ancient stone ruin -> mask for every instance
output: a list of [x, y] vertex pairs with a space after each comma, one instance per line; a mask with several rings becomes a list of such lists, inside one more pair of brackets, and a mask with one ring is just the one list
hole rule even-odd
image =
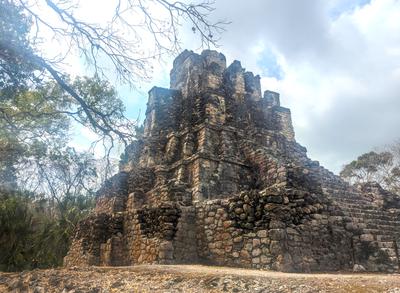
[[393, 272], [400, 270], [400, 200], [375, 184], [367, 184], [358, 188], [350, 186], [338, 177], [307, 157], [305, 148], [296, 142], [289, 109], [280, 106], [279, 94], [271, 91], [261, 93], [260, 78], [245, 70], [237, 60], [227, 67], [224, 54], [208, 50], [199, 55], [186, 50], [176, 58], [173, 65], [170, 89], [155, 87], [150, 90], [143, 135], [127, 148], [120, 166], [120, 172], [105, 183], [99, 192], [95, 212], [79, 224], [64, 265], [88, 265], [111, 266], [157, 263], [161, 264], [196, 263], [289, 271], [301, 271], [360, 270]]

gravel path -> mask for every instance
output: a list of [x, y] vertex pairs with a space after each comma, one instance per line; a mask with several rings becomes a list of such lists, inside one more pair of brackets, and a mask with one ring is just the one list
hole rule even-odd
[[221, 267], [194, 265], [139, 265], [130, 267], [99, 267], [40, 270], [28, 271], [20, 273], [0, 273], [0, 292], [24, 292], [45, 293], [49, 292], [78, 293], [89, 292], [93, 293], [120, 292], [267, 292], [379, 292], [400, 293], [400, 274], [350, 274], [346, 273], [312, 274], [297, 274]]

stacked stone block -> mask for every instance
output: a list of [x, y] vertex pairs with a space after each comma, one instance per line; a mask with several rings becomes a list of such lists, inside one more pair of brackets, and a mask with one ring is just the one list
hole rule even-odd
[[79, 224], [69, 252], [65, 259], [65, 265], [131, 265], [145, 263], [201, 263], [287, 271], [365, 270], [394, 272], [399, 270], [400, 224], [400, 202], [398, 197], [383, 190], [376, 183], [352, 188], [338, 177], [307, 157], [305, 148], [296, 142], [292, 124], [290, 110], [281, 106], [279, 94], [271, 91], [261, 92], [260, 77], [248, 72], [236, 60], [227, 68], [225, 57], [220, 53], [206, 49], [201, 55], [186, 50], [176, 58], [171, 74], [171, 89], [154, 88], [150, 91], [143, 136], [127, 148], [120, 165], [121, 172], [106, 182], [103, 188], [99, 190], [96, 208], [93, 214]]

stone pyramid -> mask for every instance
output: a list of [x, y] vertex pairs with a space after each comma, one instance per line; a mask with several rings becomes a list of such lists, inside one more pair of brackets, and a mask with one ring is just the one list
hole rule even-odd
[[296, 142], [289, 109], [280, 106], [279, 94], [271, 91], [261, 93], [260, 76], [247, 72], [237, 60], [227, 67], [225, 55], [208, 49], [200, 54], [185, 50], [174, 60], [169, 89], [154, 87], [149, 93], [144, 130], [135, 142], [127, 148], [120, 164], [120, 172], [105, 183], [98, 193], [95, 211], [78, 225], [69, 253], [65, 258], [65, 265], [88, 265], [111, 266], [157, 263], [161, 264], [194, 263], [292, 271], [364, 270], [394, 272], [400, 268], [400, 202], [396, 196], [371, 183], [355, 188], [307, 157], [305, 148]]

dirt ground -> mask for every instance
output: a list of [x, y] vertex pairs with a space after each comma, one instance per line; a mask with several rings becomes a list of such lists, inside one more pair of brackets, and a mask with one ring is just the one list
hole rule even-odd
[[19, 273], [0, 273], [0, 292], [22, 292], [43, 293], [47, 292], [78, 293], [89, 292], [93, 293], [118, 292], [251, 292], [354, 292], [360, 293], [367, 292], [381, 292], [400, 293], [400, 274], [355, 274], [345, 273], [313, 274], [299, 274], [221, 267], [194, 265], [139, 265], [130, 267], [98, 267], [39, 270], [27, 271]]

